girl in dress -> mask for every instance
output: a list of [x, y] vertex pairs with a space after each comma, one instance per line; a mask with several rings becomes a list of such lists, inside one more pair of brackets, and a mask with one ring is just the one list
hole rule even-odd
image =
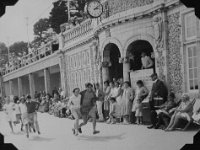
[[10, 101], [10, 97], [6, 97], [5, 102], [6, 100], [6, 103], [3, 108], [4, 112], [5, 110], [7, 120], [11, 129], [12, 133], [14, 133], [12, 122], [13, 122], [13, 118], [14, 114], [13, 116], [14, 110], [14, 103]]
[[136, 94], [133, 102], [132, 112], [135, 112], [136, 122], [138, 124], [142, 124], [142, 101], [147, 97], [149, 93], [147, 88], [144, 85], [143, 81], [139, 80], [136, 84], [137, 84]]
[[24, 124], [26, 129], [26, 135], [28, 139], [29, 135], [29, 127], [28, 123], [29, 123], [27, 111], [27, 107], [25, 102], [26, 102], [25, 98], [21, 98], [21, 103], [19, 105], [20, 110], [21, 114], [22, 121], [22, 125], [21, 129], [23, 129]]
[[129, 124], [131, 111], [132, 107], [132, 103], [134, 96], [134, 92], [132, 88], [129, 86], [131, 86], [130, 82], [126, 81], [125, 83], [124, 81], [124, 87], [122, 96], [121, 109], [121, 115], [123, 118], [123, 123], [125, 124]]
[[14, 110], [15, 108], [14, 112], [14, 116], [15, 120], [14, 119], [14, 124], [19, 124], [21, 122], [22, 124], [21, 115], [19, 104], [19, 98], [16, 96], [15, 95], [13, 99], [14, 99], [15, 106], [14, 104]]
[[81, 115], [80, 108], [81, 99], [80, 90], [79, 88], [75, 88], [73, 91], [73, 94], [70, 98], [68, 104], [72, 114], [75, 119], [74, 126], [75, 127], [71, 130], [73, 130], [73, 135], [74, 133], [76, 137], [78, 134], [79, 123], [79, 119]]

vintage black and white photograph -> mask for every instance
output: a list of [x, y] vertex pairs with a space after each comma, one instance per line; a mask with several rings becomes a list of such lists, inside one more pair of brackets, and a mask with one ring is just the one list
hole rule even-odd
[[195, 0], [0, 0], [0, 150], [127, 150], [194, 150], [200, 148], [200, 41], [200, 4]]

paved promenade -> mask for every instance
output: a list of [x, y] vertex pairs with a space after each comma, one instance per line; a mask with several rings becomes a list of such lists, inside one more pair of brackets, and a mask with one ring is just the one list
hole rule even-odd
[[92, 135], [92, 124], [90, 123], [86, 126], [82, 128], [83, 133], [77, 137], [73, 136], [71, 129], [73, 125], [73, 121], [65, 118], [56, 118], [47, 114], [42, 114], [38, 113], [40, 126], [42, 135], [38, 136], [37, 134], [30, 134], [30, 138], [28, 140], [24, 133], [20, 131], [20, 127], [18, 126], [15, 127], [15, 135], [11, 134], [7, 123], [5, 119], [4, 113], [0, 112], [0, 130], [5, 136], [5, 142], [12, 142], [17, 146], [19, 150], [170, 150], [178, 150], [186, 143], [192, 143], [193, 137], [197, 131], [189, 131], [183, 132], [179, 131], [171, 132], [165, 132], [161, 130], [150, 130], [145, 127], [147, 126], [129, 125], [110, 125], [103, 123], [98, 123], [96, 128], [102, 132], [97, 135]]

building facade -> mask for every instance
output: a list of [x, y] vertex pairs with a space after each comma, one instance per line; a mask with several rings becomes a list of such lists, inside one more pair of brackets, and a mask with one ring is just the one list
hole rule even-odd
[[[199, 93], [199, 84], [200, 76], [199, 72], [200, 62], [199, 58], [200, 54], [200, 29], [199, 20], [195, 17], [193, 9], [188, 9], [177, 0], [104, 0], [102, 3], [104, 7], [104, 11], [101, 17], [97, 19], [89, 19], [70, 29], [64, 26], [60, 35], [59, 44], [59, 51], [58, 51], [14, 71], [9, 72], [3, 76], [6, 94], [25, 94], [33, 91], [37, 89], [45, 90], [49, 93], [54, 87], [52, 85], [61, 86], [69, 96], [75, 87], [85, 88], [85, 83], [88, 82], [94, 83], [98, 82], [103, 84], [103, 81], [110, 80], [114, 78], [118, 79], [122, 78], [125, 81], [131, 81], [133, 88], [135, 87], [135, 82], [141, 78], [150, 88], [152, 84], [149, 77], [153, 72], [157, 73], [161, 79], [165, 81], [170, 91], [175, 92], [178, 96], [184, 92], [190, 93], [194, 97]], [[152, 68], [141, 70], [141, 53], [144, 52], [150, 56], [155, 64]], [[27, 76], [26, 83], [22, 84], [20, 77]], [[53, 72], [58, 74], [53, 79]], [[35, 77], [36, 71], [40, 79]], [[134, 61], [131, 61], [131, 56], [134, 56]], [[13, 87], [18, 90], [13, 91]], [[55, 69], [48, 69], [53, 67]]]

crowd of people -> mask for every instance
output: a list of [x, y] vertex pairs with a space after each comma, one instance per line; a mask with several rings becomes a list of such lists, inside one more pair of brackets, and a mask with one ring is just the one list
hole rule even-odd
[[[25, 124], [27, 136], [28, 138], [30, 130], [37, 131], [40, 135], [40, 131], [37, 119], [37, 111], [48, 113], [57, 117], [69, 118], [74, 120], [73, 134], [77, 136], [78, 134], [82, 133], [82, 126], [86, 125], [88, 121], [91, 121], [93, 125], [93, 134], [97, 134], [101, 131], [96, 130], [96, 122], [105, 122], [109, 124], [137, 124], [139, 125], [144, 124], [143, 117], [143, 102], [145, 99], [149, 99], [149, 104], [151, 125], [147, 127], [150, 129], [162, 129], [166, 131], [171, 131], [180, 128], [185, 131], [192, 121], [200, 124], [200, 106], [193, 107], [196, 103], [196, 99], [191, 100], [188, 94], [184, 93], [179, 101], [173, 92], [168, 93], [167, 87], [165, 86], [164, 82], [157, 78], [159, 77], [155, 73], [151, 75], [153, 82], [152, 89], [148, 90], [141, 79], [136, 83], [137, 87], [136, 89], [131, 88], [130, 82], [121, 80], [105, 81], [102, 89], [99, 83], [94, 84], [88, 83], [85, 86], [85, 90], [81, 91], [78, 87], [74, 89], [70, 97], [66, 97], [65, 92], [61, 89], [54, 89], [52, 94], [44, 92], [35, 92], [34, 98], [31, 98], [30, 95], [21, 97], [20, 100], [18, 97], [6, 98], [6, 104], [4, 105], [4, 109], [7, 115], [8, 121], [12, 131], [13, 131], [12, 124], [22, 123], [21, 129], [22, 131]], [[79, 124], [80, 118], [84, 121]], [[14, 119], [12, 118], [14, 113]], [[185, 125], [182, 128], [181, 125]]]

